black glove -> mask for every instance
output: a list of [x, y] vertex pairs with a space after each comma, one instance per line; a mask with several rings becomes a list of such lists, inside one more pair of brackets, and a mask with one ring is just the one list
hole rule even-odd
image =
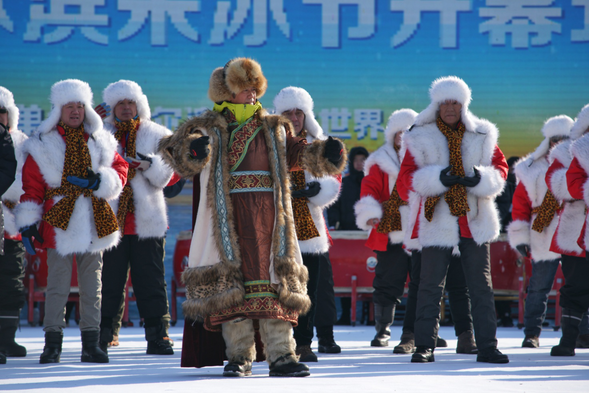
[[329, 162], [335, 165], [339, 165], [341, 163], [343, 152], [344, 146], [340, 141], [336, 140], [330, 136], [329, 136], [327, 140], [325, 141], [324, 156]]
[[451, 175], [449, 174], [452, 168], [452, 166], [451, 165], [441, 170], [439, 178], [441, 183], [446, 187], [450, 187], [456, 184], [458, 184], [460, 177], [455, 175]]
[[196, 139], [191, 142], [190, 147], [190, 156], [192, 159], [196, 159], [200, 160], [204, 159], [208, 156], [210, 152], [209, 145], [210, 145], [209, 136], [203, 136]]
[[527, 258], [529, 254], [530, 250], [529, 246], [526, 244], [521, 244], [516, 246], [517, 251], [525, 258]]
[[481, 177], [480, 173], [477, 169], [473, 167], [474, 172], [474, 176], [461, 178], [458, 181], [458, 183], [467, 187], [473, 187], [479, 184]]
[[90, 167], [87, 168], [88, 178], [82, 178], [75, 176], [67, 176], [67, 181], [73, 184], [83, 188], [95, 190], [99, 188], [100, 182], [100, 174], [95, 173]]
[[296, 198], [298, 198], [307, 197], [307, 198], [315, 196], [320, 192], [321, 188], [320, 183], [315, 181], [308, 183], [307, 184], [307, 189], [303, 189], [291, 192], [291, 197]]
[[22, 228], [19, 230], [21, 234], [22, 238], [23, 246], [24, 244], [26, 250], [31, 256], [36, 254], [33, 241], [33, 237], [39, 242], [43, 244], [44, 240], [39, 233], [36, 225], [35, 224]]

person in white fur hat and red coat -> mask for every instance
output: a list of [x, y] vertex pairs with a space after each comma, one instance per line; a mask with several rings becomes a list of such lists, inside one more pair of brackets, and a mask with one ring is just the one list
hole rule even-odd
[[170, 130], [152, 121], [148, 100], [138, 83], [127, 80], [121, 80], [107, 86], [103, 92], [103, 102], [113, 110], [104, 118], [105, 127], [117, 140], [117, 152], [129, 162], [128, 181], [119, 197], [109, 202], [117, 217], [122, 233], [121, 242], [114, 248], [104, 253], [103, 281], [102, 296], [101, 347], [105, 352], [113, 337], [112, 321], [118, 314], [129, 268], [140, 316], [144, 321], [147, 354], [172, 355], [173, 351], [162, 317], [168, 313], [168, 303], [164, 270], [164, 238], [168, 228], [167, 211], [163, 190], [167, 186], [179, 181], [172, 169], [158, 154], [158, 145], [161, 139], [173, 135]]
[[497, 324], [490, 270], [489, 242], [498, 237], [500, 226], [494, 199], [502, 190], [508, 171], [507, 163], [497, 144], [498, 130], [492, 123], [474, 116], [468, 109], [471, 99], [471, 90], [461, 78], [451, 76], [435, 80], [430, 89], [431, 104], [417, 116], [414, 127], [403, 136], [407, 151], [403, 160], [397, 182], [397, 189], [402, 199], [409, 200], [409, 192], [415, 192], [420, 199], [419, 211], [412, 237], [418, 237], [422, 247], [422, 264], [418, 294], [415, 333], [416, 352], [412, 356], [411, 362], [433, 362], [440, 314], [440, 301], [453, 248], [458, 246], [465, 276], [470, 293], [476, 343], [478, 349], [477, 362], [508, 363], [508, 357], [497, 350], [496, 328]]
[[[290, 172], [293, 213], [297, 237], [304, 264], [309, 271], [308, 292], [312, 305], [310, 311], [304, 315], [299, 315], [298, 324], [294, 329], [294, 336], [297, 346], [296, 351], [302, 362], [317, 362], [317, 357], [311, 350], [314, 325], [317, 331], [319, 353], [341, 353], [341, 348], [334, 341], [333, 326], [337, 318], [332, 267], [329, 258], [329, 249], [331, 241], [323, 214], [325, 209], [336, 201], [339, 195], [341, 178], [329, 176], [315, 177], [303, 169]], [[306, 138], [310, 145], [313, 141], [327, 139], [313, 112], [313, 99], [307, 91], [301, 88], [292, 86], [282, 89], [273, 100], [275, 114], [281, 114], [291, 120], [295, 137]]]
[[[589, 126], [589, 104], [581, 112], [571, 129], [570, 137], [557, 145], [550, 151], [549, 156], [550, 166], [545, 176], [546, 184], [557, 200], [563, 201], [559, 212], [559, 220], [550, 245], [550, 251], [561, 254], [561, 263], [569, 265], [576, 263], [585, 263], [586, 250], [579, 245], [583, 243], [577, 241], [585, 223], [585, 201], [573, 198], [568, 191], [566, 173], [573, 159], [571, 155], [570, 148], [574, 141], [583, 135], [581, 129]], [[586, 312], [580, 325], [580, 332], [575, 348], [589, 348], [589, 316]], [[585, 117], [585, 123], [581, 120]]]
[[18, 229], [15, 228], [13, 209], [17, 202], [22, 191], [22, 185], [20, 174], [23, 162], [22, 157], [22, 142], [27, 138], [18, 128], [19, 111], [14, 102], [13, 94], [7, 89], [0, 86], [0, 194], [2, 198], [0, 205], [0, 229], [3, 233], [0, 239], [0, 364], [6, 364], [6, 357], [19, 357], [26, 356], [26, 348], [17, 344], [14, 339], [19, 323], [20, 309], [24, 306], [25, 294], [23, 282], [24, 274], [24, 248], [19, 235]]
[[[222, 332], [228, 362], [224, 369], [224, 376], [242, 376], [251, 374], [252, 363], [260, 353], [255, 349], [256, 328], [264, 345], [264, 354], [272, 376], [309, 376], [309, 368], [298, 361], [292, 329], [297, 323], [299, 313], [307, 313], [310, 306], [306, 285], [308, 274], [302, 260], [296, 236], [291, 204], [289, 171], [305, 169], [315, 177], [340, 174], [345, 164], [345, 148], [342, 142], [331, 137], [308, 144], [306, 139], [295, 137], [286, 118], [267, 114], [258, 99], [266, 92], [267, 82], [259, 63], [250, 58], [236, 58], [213, 71], [209, 83], [209, 97], [215, 104], [213, 109], [184, 123], [174, 134], [160, 143], [160, 152], [179, 174], [185, 177], [197, 176], [203, 192], [193, 197], [200, 198], [189, 256], [189, 265], [183, 274], [187, 296], [182, 308], [188, 321], [185, 327], [186, 352], [193, 351], [212, 358], [214, 348], [204, 354], [200, 347], [208, 345], [197, 338], [194, 346], [186, 343], [195, 336], [193, 325], [203, 320], [205, 329]], [[196, 366], [218, 364], [214, 362], [195, 362]]]
[[589, 232], [587, 228], [587, 221], [589, 217], [586, 213], [589, 205], [589, 105], [586, 105], [578, 115], [571, 130], [572, 143], [570, 149], [572, 160], [566, 174], [567, 187], [571, 198], [584, 201], [585, 207], [585, 221], [581, 232], [575, 236], [579, 245], [585, 250], [585, 260], [563, 256], [562, 263], [562, 269], [566, 284], [560, 290], [560, 305], [562, 309], [562, 316], [561, 320], [562, 336], [559, 344], [551, 349], [551, 356], [574, 356], [576, 343], [580, 331], [580, 327], [583, 316], [589, 308], [589, 260], [586, 252], [589, 248]]
[[69, 293], [73, 260], [75, 255], [78, 271], [78, 284], [80, 288], [81, 319], [79, 324], [82, 336], [82, 362], [108, 363], [108, 357], [98, 346], [100, 317], [101, 291], [102, 252], [112, 248], [119, 242], [120, 233], [115, 214], [107, 201], [117, 198], [126, 182], [128, 165], [116, 152], [116, 141], [112, 135], [103, 129], [102, 120], [92, 107], [92, 92], [88, 84], [79, 80], [70, 79], [54, 83], [51, 90], [52, 111], [25, 143], [23, 149], [28, 156], [22, 169], [23, 191], [19, 204], [15, 209], [16, 225], [20, 230], [26, 250], [31, 254], [35, 254], [35, 247], [46, 248], [48, 270], [44, 325], [45, 335], [45, 346], [40, 358], [40, 363], [59, 363], [65, 324], [65, 307]]
[[517, 178], [517, 183], [512, 202], [512, 221], [507, 228], [509, 243], [513, 249], [518, 251], [524, 258], [531, 256], [532, 264], [532, 270], [527, 292], [524, 317], [524, 331], [525, 337], [521, 347], [539, 348], [539, 338], [546, 313], [548, 298], [560, 260], [561, 254], [549, 251], [558, 222], [558, 213], [561, 202], [548, 188], [545, 178], [550, 164], [548, 156], [550, 149], [569, 137], [570, 131], [573, 121], [570, 117], [562, 115], [550, 118], [543, 124], [542, 131], [544, 139], [534, 152], [520, 159], [515, 165], [515, 174]]

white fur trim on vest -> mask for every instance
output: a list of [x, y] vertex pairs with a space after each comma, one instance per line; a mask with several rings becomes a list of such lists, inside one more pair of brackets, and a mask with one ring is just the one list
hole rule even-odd
[[573, 140], [580, 138], [587, 130], [589, 127], [589, 104], [586, 104], [581, 110], [577, 116], [573, 125], [571, 129], [570, 136]]
[[[168, 129], [150, 120], [142, 120], [136, 136], [136, 151], [152, 158], [152, 165], [145, 171], [137, 171], [135, 176], [129, 183], [133, 191], [135, 212], [135, 229], [139, 238], [159, 238], [164, 237], [168, 227], [167, 208], [163, 193], [163, 189], [169, 182], [173, 174], [172, 168], [164, 162], [157, 152], [159, 142], [162, 138], [173, 134]], [[110, 203], [116, 215], [118, 209], [118, 198]], [[111, 124], [106, 126], [114, 135], [116, 128]], [[123, 156], [121, 145], [117, 143], [117, 152]]]
[[316, 120], [313, 112], [314, 104], [313, 100], [309, 93], [304, 89], [299, 87], [290, 86], [282, 89], [275, 97], [273, 101], [275, 115], [280, 115], [284, 112], [294, 109], [299, 109], [303, 111], [305, 115], [304, 127], [311, 137], [307, 136], [307, 141], [311, 142], [311, 141], [316, 139], [323, 140], [327, 138], [318, 122]]
[[141, 87], [135, 82], [128, 80], [120, 80], [117, 82], [111, 83], [104, 89], [102, 97], [104, 102], [111, 107], [111, 112], [109, 116], [104, 119], [105, 123], [115, 124], [114, 111], [115, 107], [119, 101], [126, 99], [136, 102], [137, 108], [137, 115], [142, 121], [151, 119], [151, 113], [147, 98], [143, 93]]
[[[22, 185], [22, 170], [26, 157], [23, 150], [23, 144], [28, 138], [22, 131], [15, 129], [10, 131], [10, 135], [13, 141], [17, 163], [17, 168], [15, 176], [15, 180], [7, 191], [2, 196], [2, 200], [12, 201], [10, 202], [18, 203], [23, 192]], [[2, 208], [4, 216], [4, 229], [9, 235], [14, 236], [19, 235], [19, 229], [16, 225], [14, 211], [5, 205]]]
[[[467, 188], [467, 198], [470, 211], [466, 214], [472, 237], [478, 245], [494, 240], [498, 236], [500, 227], [494, 199], [503, 189], [504, 181], [499, 171], [494, 168], [492, 162], [498, 138], [498, 129], [488, 121], [477, 120], [475, 129], [465, 131], [461, 147], [463, 166], [467, 176], [472, 176], [474, 165], [481, 172], [481, 182], [475, 187]], [[439, 130], [434, 122], [421, 126], [416, 126], [404, 135], [404, 142], [419, 168], [413, 175], [412, 184], [415, 191], [422, 197], [442, 195], [449, 189], [439, 181], [440, 171], [449, 165], [449, 151], [446, 137]], [[427, 221], [422, 208], [419, 218], [419, 240], [422, 246], [455, 247], [459, 242], [459, 231], [458, 218], [451, 215], [448, 206], [443, 197], [437, 203], [432, 221]], [[423, 197], [421, 203], [426, 202]]]
[[19, 114], [19, 110], [15, 103], [14, 98], [12, 92], [4, 87], [0, 86], [0, 107], [5, 107], [8, 111], [8, 122], [9, 130], [13, 131], [18, 130]]
[[455, 100], [462, 104], [461, 115], [461, 119], [468, 131], [473, 131], [477, 126], [477, 118], [468, 109], [471, 99], [471, 91], [467, 84], [461, 79], [455, 76], [449, 76], [437, 79], [432, 83], [429, 92], [431, 102], [427, 108], [418, 114], [415, 120], [415, 125], [425, 125], [429, 123], [435, 122], [438, 116], [439, 109], [439, 105], [447, 100]]
[[412, 239], [412, 235], [414, 230], [414, 226], [418, 218], [418, 214], [421, 203], [421, 198], [418, 194], [414, 192], [410, 192], [409, 195], [408, 205], [409, 209], [408, 225], [404, 231], [404, 236], [403, 243], [406, 250], [414, 250], [421, 251], [422, 247], [420, 243], [418, 238]]
[[[508, 235], [510, 244], [513, 248], [520, 244], [526, 244], [530, 246], [533, 261], [551, 260], [559, 258], [559, 254], [549, 251], [552, 239], [558, 223], [558, 216], [555, 215], [548, 227], [539, 233], [531, 229], [532, 224], [537, 216], [537, 214], [532, 214], [528, 227], [528, 233], [525, 240], [522, 236], [523, 229], [518, 226], [521, 221], [512, 222], [508, 227]], [[518, 181], [522, 182], [524, 186], [528, 196], [532, 203], [531, 209], [540, 206], [548, 189], [545, 180], [546, 173], [549, 167], [549, 163], [545, 155], [535, 161], [533, 153], [517, 161], [514, 170]]]
[[387, 122], [387, 125], [385, 129], [385, 140], [387, 144], [392, 145], [394, 144], [394, 138], [397, 133], [401, 131], [405, 131], [409, 129], [414, 123], [417, 114], [418, 113], [411, 109], [401, 109], [393, 112], [390, 116]]
[[[99, 239], [95, 227], [91, 199], [82, 195], [76, 200], [75, 206], [66, 231], [54, 227], [56, 250], [61, 256], [80, 252], [97, 252], [112, 248], [118, 243], [120, 233], [119, 231]], [[24, 145], [25, 152], [31, 155], [37, 164], [45, 182], [52, 188], [60, 187], [65, 157], [65, 142], [60, 134], [55, 130], [35, 135], [27, 140]], [[112, 167], [115, 151], [116, 142], [113, 136], [101, 129], [92, 134], [87, 143], [91, 158], [93, 170], [101, 175], [101, 184], [94, 194], [107, 200], [117, 197], [123, 189], [117, 173]], [[39, 210], [32, 209], [29, 205], [30, 201], [17, 205], [17, 225], [20, 227], [38, 222], [42, 216], [42, 206], [39, 206], [41, 215], [38, 214]], [[58, 196], [53, 198], [54, 204], [58, 202], [62, 197]], [[36, 221], [31, 221], [33, 210], [36, 217]]]
[[43, 134], [49, 132], [54, 129], [61, 119], [61, 110], [63, 106], [71, 102], [77, 102], [82, 103], [85, 107], [84, 129], [86, 133], [91, 134], [96, 131], [102, 129], [103, 123], [99, 115], [94, 111], [93, 102], [93, 95], [89, 85], [85, 82], [74, 79], [69, 79], [55, 83], [51, 89], [50, 101], [52, 105], [52, 109], [48, 116], [39, 126], [34, 134]]

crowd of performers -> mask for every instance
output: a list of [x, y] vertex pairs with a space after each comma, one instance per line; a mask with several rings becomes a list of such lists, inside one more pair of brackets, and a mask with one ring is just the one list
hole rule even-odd
[[[123, 79], [104, 88], [101, 104], [94, 108], [89, 84], [73, 79], [56, 82], [51, 89], [51, 112], [29, 138], [18, 130], [19, 112], [11, 92], [0, 86], [0, 187], [5, 234], [0, 261], [0, 363], [8, 357], [26, 356], [26, 349], [14, 341], [21, 309], [24, 305], [23, 256], [45, 248], [48, 267], [44, 325], [45, 345], [39, 363], [59, 363], [62, 348], [65, 313], [74, 258], [77, 264], [81, 314], [82, 362], [108, 363], [108, 346], [115, 345], [125, 285], [130, 273], [147, 343], [146, 354], [169, 355], [174, 353], [167, 329], [169, 314], [163, 263], [165, 235], [168, 225], [164, 193], [183, 179], [193, 179], [193, 233], [187, 267], [182, 276], [188, 298], [183, 304], [185, 321], [181, 363], [185, 368], [224, 365], [223, 376], [250, 376], [253, 361], [267, 361], [270, 376], [310, 376], [308, 362], [318, 361], [311, 347], [315, 328], [320, 353], [341, 353], [332, 329], [337, 318], [329, 251], [330, 239], [323, 211], [339, 199], [343, 171], [348, 162], [346, 149], [338, 138], [327, 137], [313, 115], [313, 99], [302, 87], [285, 87], [273, 98], [274, 114], [268, 114], [259, 101], [268, 87], [259, 62], [238, 57], [211, 72], [208, 94], [214, 108], [186, 121], [174, 132], [152, 122], [148, 100], [137, 83]], [[435, 347], [448, 345], [438, 336], [441, 298], [447, 290], [458, 343], [456, 352], [476, 355], [477, 362], [508, 363], [509, 359], [497, 349], [497, 322], [491, 278], [489, 244], [498, 237], [501, 226], [495, 200], [503, 191], [509, 168], [499, 146], [497, 126], [470, 113], [471, 90], [462, 79], [452, 76], [435, 80], [430, 87], [430, 105], [419, 114], [410, 109], [397, 110], [389, 117], [383, 146], [356, 164], [357, 151], [350, 151], [350, 168], [361, 174], [360, 199], [353, 206], [356, 227], [370, 232], [366, 245], [377, 254], [373, 296], [376, 334], [370, 345], [387, 347], [396, 307], [401, 301], [408, 274], [410, 282], [401, 340], [392, 352], [411, 354], [411, 363], [433, 362]], [[589, 171], [589, 104], [574, 121], [565, 115], [548, 119], [542, 130], [545, 139], [533, 153], [519, 160], [514, 169], [519, 180], [513, 196], [512, 222], [507, 229], [510, 245], [534, 263], [526, 310], [524, 347], [538, 347], [548, 296], [559, 262], [567, 281], [561, 290], [562, 340], [550, 351], [553, 356], [573, 356], [589, 304], [589, 264], [586, 259], [585, 219], [589, 196], [584, 190]]]

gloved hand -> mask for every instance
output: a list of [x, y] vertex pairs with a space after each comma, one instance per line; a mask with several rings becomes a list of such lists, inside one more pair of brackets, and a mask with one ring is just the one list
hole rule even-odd
[[481, 179], [481, 175], [479, 171], [475, 168], [473, 166], [474, 175], [470, 177], [459, 178], [458, 183], [463, 185], [467, 187], [473, 187], [479, 184], [479, 183]]
[[36, 225], [32, 225], [19, 229], [20, 234], [21, 233], [23, 245], [24, 245], [26, 250], [31, 256], [36, 254], [33, 241], [33, 237], [39, 242], [43, 244], [44, 240], [39, 233]]
[[136, 154], [139, 159], [134, 158], [127, 156], [123, 157], [129, 164], [129, 168], [133, 169], [142, 170], [148, 170], [152, 163], [152, 158], [146, 156], [141, 153], [137, 152]]
[[525, 258], [527, 258], [529, 254], [530, 250], [529, 245], [525, 244], [521, 244], [516, 246], [517, 251]]
[[111, 112], [111, 107], [104, 102], [95, 107], [94, 109], [99, 116], [103, 119], [109, 116]]
[[100, 174], [95, 173], [89, 166], [87, 169], [88, 174], [88, 178], [82, 178], [75, 176], [67, 176], [66, 180], [72, 184], [76, 185], [83, 188], [95, 190], [99, 188], [100, 182]]
[[303, 189], [291, 192], [291, 197], [296, 198], [307, 197], [307, 198], [315, 196], [320, 192], [321, 188], [320, 183], [316, 181], [312, 181], [314, 182], [307, 183], [307, 189]]
[[329, 136], [325, 143], [324, 153], [324, 157], [330, 162], [335, 165], [339, 165], [342, 159], [344, 146], [341, 142]]
[[451, 165], [441, 170], [439, 178], [442, 184], [446, 187], [450, 187], [454, 185], [459, 183], [459, 181], [460, 177], [458, 176], [449, 174], [452, 168], [452, 166]]
[[208, 156], [210, 152], [209, 145], [210, 145], [209, 136], [203, 136], [196, 139], [191, 142], [190, 147], [190, 158], [200, 160], [204, 159]]

